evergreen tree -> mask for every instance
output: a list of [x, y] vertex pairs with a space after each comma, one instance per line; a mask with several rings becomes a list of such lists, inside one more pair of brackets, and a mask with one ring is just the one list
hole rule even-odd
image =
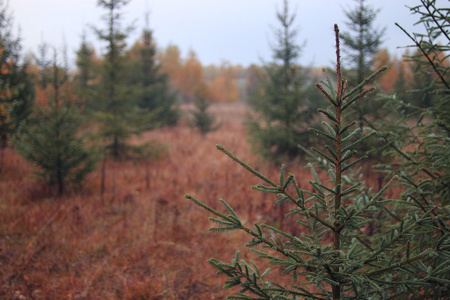
[[88, 43], [86, 39], [86, 35], [87, 34], [83, 33], [80, 48], [76, 52], [76, 64], [78, 71], [75, 77], [79, 85], [83, 88], [87, 88], [90, 80], [94, 77], [93, 74], [93, 60], [94, 50]]
[[21, 48], [20, 39], [14, 36], [12, 29], [12, 17], [7, 10], [7, 6], [3, 0], [0, 0], [0, 64], [1, 68], [0, 73], [0, 148], [4, 148], [10, 135], [16, 131], [22, 121], [28, 116], [31, 111], [34, 100], [34, 90], [33, 85], [26, 71], [27, 66], [27, 62], [21, 58]]
[[[348, 21], [345, 23], [350, 31], [343, 32], [340, 37], [343, 42], [344, 50], [348, 62], [349, 84], [355, 86], [366, 78], [372, 71], [372, 67], [375, 59], [375, 55], [379, 50], [385, 30], [376, 28], [374, 23], [376, 15], [379, 11], [366, 4], [366, 0], [356, 0], [358, 3], [354, 9], [349, 11], [344, 11]], [[364, 124], [364, 118], [372, 114], [372, 112], [377, 112], [375, 101], [365, 101], [354, 106], [355, 111], [359, 117], [359, 125], [362, 132]]]
[[313, 136], [307, 130], [308, 125], [317, 118], [318, 100], [310, 95], [306, 94], [306, 90], [313, 84], [307, 77], [303, 69], [295, 63], [300, 55], [301, 47], [296, 44], [297, 31], [293, 28], [296, 15], [289, 12], [288, 1], [285, 0], [283, 10], [277, 13], [277, 17], [282, 27], [276, 33], [276, 44], [273, 48], [273, 62], [265, 66], [265, 75], [261, 80], [259, 89], [250, 99], [250, 103], [258, 116], [249, 120], [250, 134], [253, 142], [264, 156], [276, 159], [286, 157], [291, 159], [301, 153], [297, 144], [312, 144]]
[[194, 101], [195, 106], [196, 110], [192, 111], [192, 115], [193, 117], [191, 121], [191, 126], [197, 128], [203, 136], [209, 132], [219, 129], [220, 124], [216, 124], [216, 119], [215, 115], [211, 114], [206, 110], [210, 107], [210, 103], [207, 99], [208, 95], [207, 97], [206, 87], [202, 88], [196, 94]]
[[[413, 61], [418, 74], [424, 75], [423, 80], [402, 98], [389, 98], [386, 105], [390, 115], [385, 121], [372, 124], [373, 128], [378, 130], [378, 134], [385, 142], [385, 147], [381, 149], [390, 159], [391, 163], [380, 164], [378, 169], [397, 174], [401, 181], [403, 189], [400, 200], [390, 210], [390, 217], [381, 218], [379, 222], [390, 222], [394, 218], [406, 217], [412, 219], [426, 211], [432, 211], [428, 230], [423, 230], [419, 239], [410, 241], [411, 248], [418, 252], [434, 247], [438, 250], [450, 248], [450, 130], [450, 68], [446, 58], [450, 53], [450, 22], [447, 7], [438, 7], [435, 0], [421, 0], [421, 5], [410, 8], [413, 13], [417, 14], [425, 28], [426, 34], [411, 34], [398, 25], [411, 39], [418, 53], [408, 58]], [[450, 274], [448, 270], [450, 255], [442, 255], [431, 252], [427, 270], [426, 275], [430, 278], [422, 288], [421, 296], [427, 299], [446, 299], [450, 294]], [[433, 104], [429, 106], [414, 101], [418, 99], [433, 99]], [[404, 203], [411, 203], [412, 209], [404, 209]], [[438, 36], [443, 38], [438, 41]]]
[[[364, 101], [366, 95], [375, 89], [364, 87], [387, 68], [382, 67], [351, 89], [342, 78], [340, 60], [339, 30], [335, 25], [337, 62], [336, 67], [337, 78], [333, 81], [326, 75], [326, 83], [316, 85], [332, 105], [330, 110], [320, 110], [329, 120], [325, 125], [326, 131], [314, 129], [323, 139], [323, 149], [314, 148], [310, 153], [318, 165], [328, 170], [328, 178], [320, 178], [315, 170], [314, 164], [308, 164], [313, 178], [310, 182], [312, 190], [302, 190], [292, 174], [286, 175], [282, 166], [279, 180], [273, 180], [263, 175], [218, 144], [217, 148], [264, 182], [252, 187], [257, 191], [274, 194], [278, 199], [275, 204], [288, 203], [293, 207], [285, 218], [294, 218], [298, 226], [302, 227], [302, 234], [297, 236], [269, 224], [254, 224], [254, 228], [248, 227], [224, 200], [220, 200], [228, 213], [222, 213], [189, 195], [185, 197], [214, 215], [209, 220], [217, 224], [211, 231], [222, 232], [234, 230], [242, 230], [251, 237], [247, 245], [253, 253], [273, 266], [283, 270], [278, 277], [271, 276], [269, 268], [263, 271], [254, 263], [241, 260], [239, 250], [230, 264], [211, 257], [209, 262], [218, 272], [228, 277], [224, 288], [240, 288], [237, 292], [226, 299], [334, 299], [414, 299], [429, 297], [424, 288], [448, 287], [450, 282], [447, 278], [449, 273], [450, 239], [448, 224], [448, 208], [439, 208], [430, 203], [425, 206], [409, 201], [393, 201], [385, 198], [384, 194], [397, 177], [392, 175], [389, 183], [376, 192], [364, 183], [355, 168], [364, 158], [358, 156], [358, 144], [370, 137], [372, 133], [359, 135], [358, 116], [351, 111], [351, 106], [360, 101]], [[367, 223], [382, 219], [373, 233], [367, 232]], [[279, 278], [282, 274], [292, 276], [292, 280]], [[393, 217], [392, 206], [400, 210]]]
[[[146, 27], [143, 31], [141, 40], [128, 52], [127, 70], [128, 72], [127, 81], [129, 85], [134, 87], [134, 92], [136, 100], [136, 104], [143, 109], [155, 113], [156, 121], [161, 125], [175, 125], [180, 116], [179, 110], [176, 106], [176, 94], [170, 90], [168, 79], [168, 75], [161, 71], [161, 67], [156, 58], [156, 49], [153, 39], [153, 32], [148, 28], [148, 18]], [[149, 129], [153, 128], [155, 124], [148, 124]]]
[[78, 133], [82, 122], [79, 112], [70, 100], [70, 91], [64, 70], [58, 66], [55, 53], [49, 85], [52, 89], [52, 98], [47, 107], [36, 107], [36, 110], [23, 126], [14, 142], [18, 153], [37, 167], [37, 176], [51, 186], [56, 186], [59, 196], [63, 194], [68, 184], [80, 183], [89, 172], [93, 171], [96, 165], [96, 155], [94, 150], [86, 147], [85, 136]]
[[37, 59], [37, 64], [39, 68], [39, 84], [42, 89], [46, 89], [49, 80], [51, 69], [51, 60], [47, 58], [48, 54], [48, 44], [45, 42], [40, 43], [38, 46], [39, 55]]
[[76, 52], [76, 63], [77, 71], [74, 78], [74, 87], [76, 88], [79, 98], [83, 99], [84, 102], [88, 104], [88, 109], [94, 109], [93, 104], [90, 98], [93, 81], [96, 77], [97, 72], [96, 63], [94, 60], [95, 52], [94, 48], [87, 42], [85, 33], [83, 33], [82, 38], [81, 44], [79, 48]]
[[129, 33], [133, 30], [133, 26], [129, 26], [123, 30], [121, 27], [121, 14], [119, 11], [130, 1], [122, 0], [99, 0], [98, 5], [108, 11], [104, 18], [106, 25], [106, 29], [102, 29], [94, 28], [99, 40], [107, 43], [107, 50], [101, 68], [101, 81], [95, 88], [95, 106], [98, 107], [98, 112], [94, 117], [101, 122], [100, 130], [103, 137], [110, 143], [106, 147], [115, 159], [125, 155], [134, 148], [127, 145], [126, 141], [132, 134], [136, 134], [147, 128], [154, 120], [154, 115], [143, 109], [136, 106], [133, 96], [133, 87], [127, 86], [124, 76], [125, 66], [125, 55], [126, 39]]

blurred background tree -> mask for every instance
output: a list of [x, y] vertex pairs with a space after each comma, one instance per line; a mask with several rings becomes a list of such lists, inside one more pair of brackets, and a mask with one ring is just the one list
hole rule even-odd
[[95, 169], [98, 157], [96, 150], [87, 146], [86, 133], [80, 134], [80, 128], [83, 122], [79, 109], [74, 104], [75, 94], [72, 90], [65, 70], [58, 65], [56, 50], [55, 51], [51, 71], [48, 75], [49, 100], [47, 105], [35, 106], [33, 114], [29, 117], [20, 129], [14, 143], [19, 154], [36, 166], [35, 170], [37, 177], [51, 187], [57, 187], [59, 197], [67, 190], [68, 185], [81, 183], [87, 175]]
[[306, 74], [306, 70], [298, 65], [297, 60], [301, 53], [301, 46], [296, 43], [297, 33], [294, 22], [296, 15], [289, 12], [288, 1], [284, 0], [283, 5], [283, 10], [276, 15], [281, 27], [275, 33], [276, 43], [272, 46], [273, 54], [273, 62], [265, 65], [263, 74], [253, 95], [250, 95], [249, 102], [257, 115], [249, 118], [248, 124], [252, 143], [263, 156], [276, 160], [285, 159], [292, 159], [301, 153], [298, 144], [311, 145], [316, 140], [307, 128], [318, 121], [317, 109], [323, 101], [317, 92], [309, 93], [314, 83]]
[[15, 36], [13, 30], [13, 20], [12, 16], [8, 11], [6, 1], [0, 0], [0, 101], [0, 148], [6, 147], [7, 142], [11, 135], [16, 132], [20, 125], [26, 118], [31, 113], [35, 95], [34, 88], [30, 77], [27, 73], [28, 61], [24, 60], [21, 53], [21, 49], [20, 38]]
[[128, 86], [125, 75], [126, 73], [126, 58], [125, 54], [126, 40], [128, 36], [134, 29], [132, 25], [122, 28], [120, 10], [130, 2], [127, 0], [101, 0], [97, 4], [108, 11], [104, 18], [106, 27], [105, 29], [94, 28], [99, 40], [106, 42], [107, 46], [105, 55], [101, 65], [101, 80], [93, 86], [95, 93], [95, 97], [88, 99], [94, 102], [91, 106], [95, 106], [95, 119], [101, 122], [100, 129], [101, 135], [108, 143], [106, 147], [107, 153], [116, 158], [126, 157], [134, 148], [127, 144], [127, 140], [134, 134], [137, 134], [148, 128], [156, 122], [155, 117], [155, 113], [137, 106], [134, 98], [135, 92], [132, 86]]
[[88, 42], [86, 36], [86, 32], [83, 32], [80, 46], [76, 52], [76, 59], [75, 63], [76, 67], [76, 72], [74, 76], [73, 85], [77, 92], [78, 97], [82, 100], [83, 104], [88, 104], [87, 108], [90, 109], [94, 108], [95, 106], [91, 98], [92, 94], [90, 91], [90, 89], [93, 84], [95, 80], [99, 78], [98, 73], [98, 68], [99, 66], [98, 59], [96, 56], [94, 47]]
[[216, 116], [213, 114], [207, 111], [211, 104], [209, 96], [209, 91], [206, 85], [198, 86], [195, 94], [196, 98], [194, 100], [195, 110], [191, 111], [192, 117], [190, 121], [192, 127], [197, 128], [202, 135], [204, 135], [212, 131], [214, 131], [220, 128], [220, 124], [216, 124]]
[[[343, 43], [344, 62], [347, 62], [347, 71], [349, 83], [353, 87], [364, 80], [373, 70], [377, 52], [380, 50], [385, 29], [379, 29], [375, 24], [375, 20], [376, 16], [379, 11], [368, 5], [365, 0], [357, 0], [357, 5], [353, 9], [344, 11], [348, 21], [344, 23], [347, 25], [349, 31], [345, 31], [341, 33], [340, 37]], [[359, 117], [359, 127], [362, 132], [364, 123], [364, 117], [373, 115], [380, 110], [375, 109], [376, 104], [373, 99], [368, 98], [368, 100], [360, 102], [356, 105], [353, 108]]]
[[[176, 106], [176, 93], [170, 89], [168, 75], [161, 70], [161, 66], [156, 59], [156, 47], [153, 38], [153, 34], [148, 25], [148, 13], [146, 16], [146, 26], [143, 31], [140, 40], [127, 52], [126, 57], [127, 61], [126, 66], [127, 75], [125, 79], [128, 85], [133, 87], [133, 96], [138, 107], [149, 111], [155, 114], [156, 122], [163, 126], [176, 124], [180, 116], [180, 112]], [[154, 128], [156, 124], [149, 124], [148, 130]]]

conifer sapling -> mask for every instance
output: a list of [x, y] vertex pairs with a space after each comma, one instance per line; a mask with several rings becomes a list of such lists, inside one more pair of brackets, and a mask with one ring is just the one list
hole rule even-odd
[[[450, 256], [448, 241], [437, 241], [424, 248], [414, 248], [413, 241], [421, 236], [422, 230], [434, 230], [433, 212], [437, 207], [430, 208], [413, 215], [397, 219], [380, 226], [371, 237], [363, 230], [366, 225], [389, 211], [392, 200], [384, 198], [384, 193], [397, 177], [393, 175], [387, 184], [377, 191], [365, 186], [354, 169], [365, 157], [358, 157], [357, 149], [360, 143], [371, 136], [374, 132], [361, 132], [357, 125], [358, 117], [349, 108], [375, 89], [364, 87], [387, 68], [381, 67], [349, 91], [346, 81], [341, 78], [339, 31], [335, 24], [337, 62], [336, 67], [336, 83], [326, 75], [326, 83], [316, 85], [329, 102], [331, 108], [318, 110], [326, 117], [327, 122], [323, 122], [325, 130], [311, 129], [322, 138], [325, 146], [321, 149], [313, 148], [311, 153], [316, 164], [307, 164], [314, 179], [309, 181], [314, 191], [300, 189], [294, 174], [287, 174], [282, 166], [279, 180], [270, 179], [241, 160], [220, 145], [216, 147], [265, 183], [251, 187], [256, 191], [273, 194], [278, 198], [275, 205], [285, 202], [291, 204], [291, 211], [285, 216], [301, 228], [301, 235], [295, 235], [268, 224], [254, 224], [252, 228], [244, 224], [237, 212], [221, 199], [227, 213], [223, 213], [186, 194], [186, 198], [215, 215], [209, 220], [217, 224], [211, 231], [222, 232], [233, 230], [241, 230], [247, 233], [251, 239], [246, 246], [261, 259], [280, 269], [292, 278], [274, 278], [270, 273], [270, 268], [262, 272], [256, 263], [241, 260], [239, 250], [230, 264], [212, 257], [209, 262], [220, 273], [228, 277], [224, 288], [239, 287], [238, 291], [226, 299], [391, 299], [410, 296], [433, 279], [432, 272], [428, 272], [430, 259], [438, 255]], [[327, 169], [329, 178], [320, 178], [315, 168], [317, 164]], [[446, 270], [445, 266], [440, 266], [439, 274]]]

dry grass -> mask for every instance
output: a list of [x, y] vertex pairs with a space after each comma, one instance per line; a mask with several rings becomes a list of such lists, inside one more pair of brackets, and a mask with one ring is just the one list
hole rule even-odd
[[[206, 262], [210, 256], [230, 261], [236, 249], [241, 249], [243, 257], [253, 259], [245, 251], [246, 236], [238, 233], [224, 234], [209, 234], [207, 214], [184, 198], [186, 192], [220, 210], [217, 199], [224, 197], [248, 223], [277, 220], [278, 212], [273, 210], [271, 197], [250, 190], [250, 186], [261, 182], [215, 148], [219, 142], [239, 157], [255, 166], [265, 174], [277, 178], [278, 169], [262, 162], [251, 151], [242, 122], [246, 112], [243, 104], [211, 106], [212, 111], [220, 115], [221, 128], [203, 137], [184, 124], [171, 128], [158, 129], [136, 138], [136, 142], [155, 139], [167, 146], [167, 152], [157, 160], [146, 162], [107, 162], [106, 192], [102, 200], [99, 194], [100, 170], [94, 172], [82, 187], [59, 199], [51, 195], [51, 191], [33, 180], [30, 166], [9, 148], [4, 150], [0, 186], [0, 299], [224, 299], [227, 293], [222, 288], [224, 278], [216, 276], [214, 270]], [[292, 167], [289, 171], [301, 179], [302, 188], [307, 188], [306, 182], [311, 177], [303, 167]]]

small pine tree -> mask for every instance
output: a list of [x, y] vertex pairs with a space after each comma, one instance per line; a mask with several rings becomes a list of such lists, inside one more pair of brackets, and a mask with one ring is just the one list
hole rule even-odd
[[258, 116], [251, 118], [248, 122], [251, 139], [257, 150], [264, 156], [277, 160], [284, 158], [291, 159], [300, 154], [298, 144], [311, 145], [315, 137], [308, 132], [308, 126], [318, 118], [317, 111], [321, 98], [316, 98], [306, 92], [313, 83], [306, 75], [303, 69], [298, 66], [296, 62], [301, 53], [301, 47], [296, 42], [297, 31], [293, 28], [296, 15], [290, 13], [287, 0], [285, 0], [283, 11], [277, 13], [277, 17], [282, 27], [276, 33], [277, 42], [273, 49], [274, 62], [265, 66], [265, 73], [255, 94], [250, 97], [250, 103]]
[[[175, 125], [178, 121], [181, 113], [176, 105], [177, 98], [175, 93], [170, 90], [168, 74], [161, 72], [161, 66], [158, 62], [156, 56], [156, 46], [153, 39], [153, 32], [148, 28], [148, 18], [146, 22], [146, 27], [143, 31], [141, 39], [135, 45], [132, 49], [127, 52], [127, 60], [126, 67], [127, 75], [125, 79], [128, 85], [133, 86], [133, 92], [135, 96], [135, 104], [141, 109], [146, 110], [155, 114], [155, 120], [160, 126]], [[155, 127], [155, 124], [148, 124], [148, 129]]]
[[206, 111], [209, 108], [210, 104], [204, 96], [200, 96], [194, 99], [196, 110], [191, 112], [193, 117], [191, 123], [192, 127], [198, 128], [201, 134], [204, 135], [212, 131], [218, 130], [221, 124], [215, 124], [216, 120], [216, 116]]
[[[316, 85], [331, 105], [331, 109], [319, 110], [329, 121], [324, 123], [326, 131], [314, 129], [323, 139], [323, 149], [314, 148], [314, 160], [328, 170], [329, 177], [326, 181], [318, 177], [313, 164], [308, 164], [314, 180], [310, 181], [313, 191], [300, 189], [293, 174], [285, 175], [285, 167], [281, 168], [279, 180], [273, 180], [263, 175], [218, 144], [217, 148], [266, 183], [253, 186], [253, 190], [276, 195], [278, 199], [275, 204], [289, 203], [293, 208], [285, 217], [294, 218], [298, 226], [302, 227], [302, 234], [297, 236], [267, 224], [254, 224], [254, 229], [245, 225], [238, 215], [224, 200], [220, 200], [228, 213], [223, 213], [186, 194], [186, 198], [215, 215], [210, 220], [218, 225], [210, 231], [223, 232], [234, 230], [242, 230], [251, 237], [247, 245], [253, 253], [273, 266], [281, 268], [284, 274], [293, 276], [290, 284], [272, 277], [276, 281], [270, 281], [270, 269], [261, 272], [255, 263], [242, 260], [238, 251], [230, 264], [211, 257], [209, 262], [219, 273], [228, 277], [224, 288], [240, 287], [239, 291], [226, 299], [334, 299], [404, 299], [418, 294], [422, 287], [435, 283], [447, 285], [448, 261], [450, 254], [450, 236], [446, 225], [439, 225], [435, 214], [438, 208], [429, 206], [422, 209], [409, 201], [399, 201], [403, 212], [412, 212], [406, 215], [398, 214], [388, 222], [380, 223], [376, 231], [370, 235], [364, 229], [367, 224], [381, 218], [381, 215], [390, 215], [390, 206], [395, 202], [384, 198], [384, 193], [396, 178], [395, 176], [377, 192], [364, 185], [354, 167], [365, 158], [357, 156], [357, 148], [360, 142], [370, 137], [372, 133], [359, 135], [358, 116], [351, 112], [350, 107], [365, 98], [373, 89], [363, 88], [387, 68], [382, 67], [351, 89], [341, 76], [339, 30], [335, 24], [337, 61], [336, 68], [336, 86], [327, 75], [325, 84]], [[425, 233], [429, 239], [424, 247], [417, 247]], [[435, 258], [441, 258], [445, 262], [434, 266]], [[325, 236], [332, 235], [331, 241]]]
[[52, 88], [52, 98], [47, 107], [37, 107], [35, 112], [24, 124], [13, 142], [19, 154], [37, 166], [36, 175], [50, 186], [56, 186], [59, 196], [63, 194], [68, 184], [80, 183], [86, 175], [95, 169], [97, 160], [96, 151], [86, 146], [85, 136], [79, 134], [79, 128], [82, 124], [82, 120], [78, 111], [69, 99], [67, 83], [62, 82], [65, 77], [61, 68], [57, 66], [55, 53], [54, 63], [52, 68], [53, 72], [50, 84]]

